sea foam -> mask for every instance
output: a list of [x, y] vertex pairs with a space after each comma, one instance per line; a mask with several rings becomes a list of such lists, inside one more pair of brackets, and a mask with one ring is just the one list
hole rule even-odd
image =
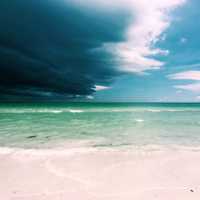
[[85, 111], [82, 110], [70, 109], [69, 112], [74, 113], [81, 113]]

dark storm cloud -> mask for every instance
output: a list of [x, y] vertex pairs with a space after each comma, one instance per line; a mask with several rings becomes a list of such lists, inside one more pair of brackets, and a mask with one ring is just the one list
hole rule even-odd
[[91, 94], [94, 90], [94, 85], [99, 84], [108, 85], [118, 73], [112, 60], [111, 55], [102, 51], [93, 51], [104, 43], [109, 42], [118, 42], [124, 40], [124, 32], [130, 20], [130, 14], [125, 11], [121, 11], [113, 9], [109, 12], [101, 9], [95, 9], [78, 6], [67, 0], [1, 0], [0, 5], [0, 97], [5, 98], [13, 96], [18, 97], [22, 96], [39, 97], [43, 96], [46, 97], [54, 96], [86, 95]]

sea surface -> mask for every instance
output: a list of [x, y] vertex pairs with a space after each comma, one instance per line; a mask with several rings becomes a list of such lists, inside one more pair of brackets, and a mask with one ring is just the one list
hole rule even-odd
[[200, 144], [200, 104], [196, 103], [26, 103], [6, 104], [0, 103], [0, 147], [40, 148], [57, 146], [67, 144], [71, 144], [86, 145], [96, 147], [110, 147], [135, 146], [158, 145], [177, 145], [198, 147]]

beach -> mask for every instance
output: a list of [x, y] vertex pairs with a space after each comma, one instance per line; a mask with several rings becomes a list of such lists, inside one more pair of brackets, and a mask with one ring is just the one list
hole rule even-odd
[[0, 151], [0, 186], [1, 190], [0, 195], [2, 200], [67, 200], [65, 199], [75, 200], [79, 199], [84, 200], [133, 200], [152, 200], [156, 199], [167, 200], [171, 199], [192, 200], [198, 200], [200, 195], [200, 153], [199, 149], [183, 148], [161, 148], [153, 147], [148, 149], [126, 149], [92, 148], [51, 149], [39, 150], [30, 149], [26, 150], [22, 149], [2, 148]]
[[0, 199], [5, 200], [99, 200], [167, 200], [171, 199], [190, 200], [199, 200], [200, 194], [200, 138], [199, 134], [200, 116], [200, 104], [185, 104], [117, 103], [78, 103], [54, 104], [46, 103], [36, 104], [31, 103], [27, 104], [0, 104]]
[[62, 0], [0, 0], [0, 167], [0, 200], [200, 200], [200, 39], [199, 35], [200, 23], [200, 0]]

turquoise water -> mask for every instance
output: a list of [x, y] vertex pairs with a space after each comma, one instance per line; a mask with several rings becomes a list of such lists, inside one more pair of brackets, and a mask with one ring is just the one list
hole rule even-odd
[[35, 104], [31, 103], [25, 104], [0, 104], [0, 146], [5, 147], [23, 147], [25, 148], [40, 147], [68, 142], [87, 142], [94, 146], [127, 146], [132, 145], [136, 146], [153, 145], [175, 145], [196, 146], [200, 145], [200, 104], [190, 103], [191, 104], [159, 103], [47, 103], [40, 103]]

